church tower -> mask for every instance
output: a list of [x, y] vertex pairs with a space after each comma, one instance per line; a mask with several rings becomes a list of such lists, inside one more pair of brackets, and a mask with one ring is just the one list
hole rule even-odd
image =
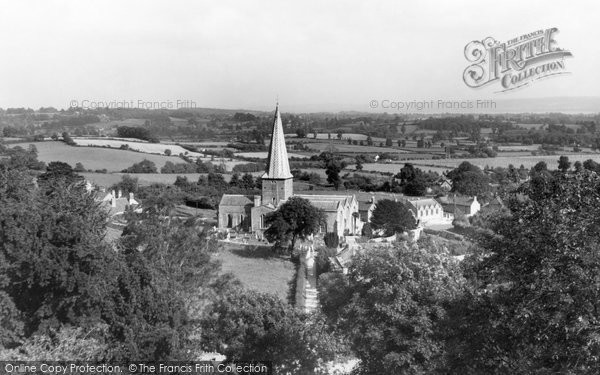
[[293, 177], [290, 170], [282, 123], [278, 104], [277, 104], [275, 113], [266, 169], [265, 173], [262, 176], [262, 204], [272, 203], [276, 208], [281, 202], [290, 198], [293, 194]]

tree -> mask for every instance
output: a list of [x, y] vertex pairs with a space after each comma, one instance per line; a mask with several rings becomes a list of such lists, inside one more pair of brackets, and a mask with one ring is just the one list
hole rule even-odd
[[354, 354], [360, 359], [358, 374], [432, 374], [444, 369], [445, 361], [444, 333], [448, 315], [447, 308], [454, 299], [461, 294], [464, 281], [458, 264], [452, 260], [447, 251], [414, 246], [409, 247], [405, 243], [389, 248], [376, 248], [366, 253], [359, 254], [354, 258], [347, 275], [327, 273], [319, 277], [319, 297], [323, 311], [333, 326], [347, 337]]
[[339, 174], [343, 168], [342, 161], [332, 158], [330, 158], [326, 164], [326, 168], [327, 182], [331, 184], [338, 190], [341, 183], [341, 179]]
[[77, 162], [74, 169], [75, 172], [85, 172], [86, 170], [82, 163], [81, 162]]
[[487, 176], [482, 172], [480, 168], [466, 161], [464, 161], [455, 169], [449, 172], [447, 176], [452, 180], [452, 191], [469, 196], [476, 196], [484, 194], [489, 188], [489, 184]]
[[569, 169], [571, 166], [571, 164], [567, 156], [560, 156], [558, 163], [558, 168], [561, 172], [566, 173]]
[[385, 236], [389, 236], [409, 230], [415, 229], [417, 226], [416, 220], [407, 204], [387, 199], [383, 199], [376, 203], [371, 220], [371, 225], [374, 230], [384, 231], [383, 232]]
[[337, 134], [338, 141], [339, 140], [341, 140], [343, 136], [343, 132], [342, 131], [338, 131]]
[[76, 144], [67, 132], [63, 132], [62, 134], [63, 142], [64, 142], [69, 145], [76, 145]]
[[368, 146], [373, 146], [373, 141], [371, 137], [372, 136], [367, 136], [367, 137], [366, 141]]
[[169, 149], [165, 149], [164, 152], [164, 153], [166, 156], [170, 156], [172, 153], [173, 152]]
[[470, 278], [472, 290], [463, 301], [457, 301], [455, 321], [458, 327], [454, 342], [450, 341], [448, 347], [452, 349], [452, 373], [594, 373], [598, 370], [600, 345], [595, 325], [600, 315], [600, 290], [596, 287], [600, 273], [600, 240], [597, 229], [600, 224], [597, 213], [600, 208], [600, 176], [585, 170], [575, 174], [560, 173], [550, 178], [541, 174], [544, 184], [524, 184], [519, 192], [527, 198], [508, 200], [510, 215], [496, 221], [492, 227], [495, 235], [480, 238], [481, 251], [466, 270]]
[[112, 186], [111, 189], [116, 191], [121, 190], [125, 194], [132, 193], [137, 194], [139, 183], [138, 177], [133, 177], [127, 174], [123, 174], [119, 182]]
[[411, 196], [423, 196], [427, 193], [427, 189], [428, 185], [426, 180], [422, 173], [417, 173], [414, 177], [407, 182], [404, 187], [404, 194]]
[[355, 158], [356, 162], [356, 169], [357, 171], [361, 171], [363, 169], [362, 158], [357, 157]]
[[404, 184], [410, 181], [416, 177], [417, 172], [412, 163], [405, 163], [404, 167], [402, 168], [401, 169], [398, 177], [401, 179], [401, 183]]
[[45, 173], [41, 174], [37, 179], [45, 184], [52, 184], [58, 180], [62, 180], [66, 185], [81, 182], [83, 181], [83, 177], [77, 174], [69, 164], [63, 162], [53, 161], [48, 164], [47, 168]]
[[135, 163], [130, 167], [122, 171], [125, 173], [157, 173], [157, 169], [155, 163], [149, 160], [145, 159], [138, 163]]
[[233, 187], [238, 187], [240, 184], [240, 176], [238, 173], [234, 173], [231, 177], [230, 182], [229, 180], [229, 185]]
[[392, 140], [391, 138], [386, 138], [385, 145], [389, 147], [393, 145]]
[[300, 127], [296, 129], [296, 133], [298, 138], [306, 138], [306, 130], [304, 128]]
[[345, 348], [337, 337], [330, 332], [322, 318], [318, 317], [314, 318], [289, 305], [274, 295], [247, 290], [239, 288], [226, 293], [211, 305], [206, 316], [201, 322], [202, 342], [206, 351], [216, 351], [225, 355], [228, 361], [254, 361], [261, 359], [272, 361], [274, 373], [299, 374], [324, 374], [321, 364], [325, 361], [332, 360], [335, 354], [345, 352]]
[[289, 251], [294, 249], [297, 239], [305, 240], [311, 235], [319, 231], [320, 226], [325, 223], [324, 213], [315, 207], [306, 199], [296, 197], [292, 197], [280, 206], [275, 212], [271, 213], [266, 216], [266, 224], [268, 228], [264, 233], [266, 238], [271, 242], [276, 242], [276, 247], [280, 248], [286, 242], [290, 242]]
[[337, 233], [331, 232], [329, 232], [324, 235], [324, 239], [325, 245], [329, 248], [337, 248], [339, 245], [339, 237]]

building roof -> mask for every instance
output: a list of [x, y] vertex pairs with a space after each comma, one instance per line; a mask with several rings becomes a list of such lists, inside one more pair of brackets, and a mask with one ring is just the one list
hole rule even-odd
[[470, 207], [472, 203], [476, 200], [476, 197], [453, 197], [449, 196], [447, 197], [441, 197], [437, 198], [437, 201], [444, 206], [449, 205], [464, 206], [468, 206]]
[[411, 205], [417, 209], [423, 208], [427, 208], [436, 206], [440, 204], [439, 202], [432, 198], [421, 198], [419, 199], [412, 199], [408, 200]]
[[308, 200], [312, 205], [325, 211], [337, 211], [340, 206], [344, 206], [349, 204], [356, 198], [352, 195], [312, 195], [305, 194], [301, 195], [294, 195], [295, 197], [299, 197]]
[[264, 179], [288, 179], [293, 177], [290, 171], [287, 151], [285, 141], [282, 123], [278, 105], [277, 103], [274, 119], [271, 140], [267, 161], [267, 165], [266, 170], [262, 177]]
[[240, 206], [253, 205], [253, 199], [250, 197], [243, 195], [224, 194], [226, 195], [223, 195], [219, 204], [219, 206]]
[[370, 202], [360, 201], [358, 202], [359, 210], [360, 211], [367, 211], [376, 203]]

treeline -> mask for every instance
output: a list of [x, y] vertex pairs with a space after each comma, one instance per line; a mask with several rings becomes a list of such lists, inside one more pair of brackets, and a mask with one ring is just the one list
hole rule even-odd
[[158, 143], [159, 141], [148, 129], [140, 127], [119, 126], [117, 129], [117, 136], [124, 138], [133, 138], [148, 141], [154, 143]]
[[424, 120], [419, 121], [418, 124], [421, 129], [441, 131], [446, 131], [458, 133], [465, 133], [470, 134], [474, 132], [478, 132], [483, 128], [493, 128], [504, 131], [511, 129], [515, 126], [511, 122], [494, 119], [486, 120], [488, 121], [477, 120], [471, 115], [466, 115], [463, 116], [435, 118], [431, 117]]

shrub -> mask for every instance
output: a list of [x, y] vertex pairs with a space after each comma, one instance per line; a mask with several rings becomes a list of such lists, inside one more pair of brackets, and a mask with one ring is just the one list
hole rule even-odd
[[328, 248], [335, 249], [339, 246], [339, 238], [337, 234], [332, 232], [329, 232], [324, 235], [324, 240], [325, 244]]

